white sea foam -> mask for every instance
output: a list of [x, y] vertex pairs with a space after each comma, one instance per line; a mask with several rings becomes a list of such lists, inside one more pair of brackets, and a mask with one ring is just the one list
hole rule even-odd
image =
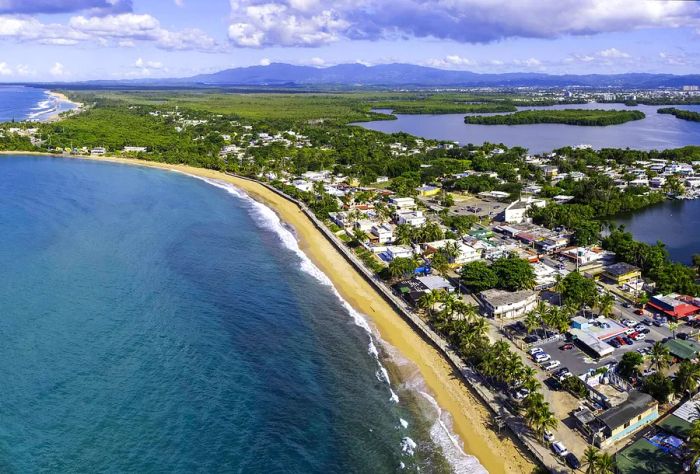
[[417, 447], [417, 443], [414, 441], [409, 437], [404, 437], [401, 442], [401, 449], [404, 454], [411, 456], [413, 456]]
[[[369, 336], [368, 352], [377, 362], [379, 368], [377, 374], [381, 373], [382, 378], [389, 385], [390, 401], [399, 404], [399, 398], [392, 388], [388, 372], [380, 361], [379, 352], [375, 343], [375, 336], [366, 318], [343, 299], [330, 280], [300, 249], [296, 238], [292, 231], [281, 221], [279, 217], [272, 209], [253, 199], [248, 195], [231, 184], [216, 180], [183, 173], [206, 182], [211, 185], [223, 189], [250, 205], [251, 214], [258, 225], [277, 234], [284, 246], [295, 253], [300, 258], [302, 270], [315, 278], [321, 283], [329, 287], [350, 315], [354, 323], [366, 331]], [[458, 438], [451, 433], [449, 426], [449, 414], [443, 412], [433, 397], [424, 391], [415, 387], [420, 394], [426, 398], [435, 409], [437, 414], [435, 422], [431, 428], [430, 433], [432, 440], [437, 444], [441, 446], [444, 454], [456, 473], [461, 474], [483, 474], [487, 473], [474, 456], [469, 455], [464, 452]], [[406, 454], [413, 455], [417, 446], [409, 436], [402, 439], [401, 449]], [[389, 347], [389, 351], [393, 358], [398, 355], [394, 349]], [[404, 419], [400, 419], [401, 424], [405, 429], [409, 425]]]
[[409, 425], [408, 421], [402, 418], [400, 418], [400, 422], [401, 426], [405, 429], [407, 429]]

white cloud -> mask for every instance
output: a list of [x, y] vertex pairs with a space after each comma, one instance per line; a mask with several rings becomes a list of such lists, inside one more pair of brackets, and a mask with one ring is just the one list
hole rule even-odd
[[89, 41], [104, 46], [115, 44], [126, 47], [134, 46], [137, 41], [153, 42], [160, 49], [179, 50], [221, 51], [217, 41], [198, 29], [188, 29], [173, 31], [163, 28], [155, 17], [145, 14], [124, 13], [124, 14], [100, 16], [84, 16], [80, 15], [70, 18], [67, 25], [42, 23], [37, 19], [32, 17], [0, 15], [0, 38], [13, 39], [20, 41], [34, 41], [42, 44], [61, 45], [73, 45]]
[[262, 58], [261, 60], [260, 58], [259, 64], [262, 66], [268, 66], [271, 64], [271, 60], [268, 58]]
[[311, 64], [317, 66], [322, 66], [326, 64], [326, 61], [323, 59], [319, 57], [312, 57], [310, 61]]
[[9, 76], [14, 74], [13, 70], [10, 68], [6, 62], [0, 62], [0, 76]]
[[426, 64], [432, 67], [440, 68], [455, 69], [462, 69], [466, 67], [473, 67], [478, 66], [477, 62], [468, 58], [463, 57], [458, 55], [449, 55], [443, 58], [433, 58], [426, 61]]
[[664, 2], [629, 0], [565, 0], [553, 1], [529, 0], [384, 0], [230, 0], [231, 14], [229, 38], [235, 45], [244, 47], [285, 46], [318, 46], [346, 38], [371, 40], [406, 37], [447, 39], [467, 43], [491, 42], [510, 37], [552, 38], [568, 35], [590, 35], [606, 32], [627, 31], [642, 28], [700, 26], [700, 6], [695, 2]]
[[18, 64], [16, 68], [16, 74], [19, 76], [32, 76], [36, 75], [36, 70], [27, 65], [22, 64]]
[[612, 48], [606, 49], [599, 52], [599, 56], [606, 58], [630, 58], [630, 55], [628, 53], [621, 51], [616, 48]]
[[63, 77], [69, 75], [69, 74], [65, 67], [62, 63], [58, 62], [56, 62], [51, 68], [49, 72], [53, 77], [57, 77], [58, 78]]
[[184, 5], [184, 0], [174, 0], [175, 5], [179, 7], [183, 7]]

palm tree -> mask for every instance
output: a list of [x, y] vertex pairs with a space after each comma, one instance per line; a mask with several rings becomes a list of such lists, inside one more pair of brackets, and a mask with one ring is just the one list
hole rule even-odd
[[409, 245], [413, 242], [414, 230], [409, 224], [399, 224], [395, 230], [395, 243], [402, 245]]
[[614, 474], [615, 470], [615, 463], [613, 457], [608, 453], [604, 452], [600, 454], [596, 464], [597, 469], [597, 473], [602, 474]]
[[670, 358], [670, 354], [668, 349], [660, 342], [656, 342], [651, 349], [650, 356], [652, 364], [656, 366], [656, 370], [659, 372], [664, 368], [668, 366]]
[[608, 291], [599, 297], [597, 303], [598, 310], [601, 315], [605, 317], [610, 317], [613, 313], [615, 299]]
[[680, 365], [674, 381], [674, 392], [679, 396], [687, 395], [692, 396], [698, 388], [698, 383], [700, 380], [700, 364], [689, 362], [691, 361], [683, 361]]
[[592, 446], [588, 446], [584, 452], [584, 458], [583, 463], [586, 467], [585, 474], [597, 474], [597, 466], [600, 457], [598, 449]]
[[447, 242], [442, 250], [445, 255], [450, 263], [454, 263], [459, 256], [461, 252], [457, 242]]
[[526, 421], [535, 434], [537, 438], [543, 440], [545, 430], [553, 430], [557, 427], [558, 421], [549, 408], [549, 404], [545, 402], [543, 396], [539, 393], [533, 393], [527, 397], [526, 411], [524, 416]]
[[679, 326], [679, 323], [676, 321], [672, 321], [668, 323], [668, 326], [672, 333], [672, 336], [675, 340], [676, 336], [676, 330]]
[[418, 301], [418, 306], [427, 312], [429, 317], [432, 317], [433, 310], [435, 305], [440, 299], [440, 294], [439, 290], [432, 290], [424, 294]]
[[534, 310], [527, 313], [524, 323], [528, 334], [532, 333], [536, 328], [540, 327], [541, 321], [538, 313]]
[[[688, 454], [688, 459], [691, 466], [695, 467], [700, 460], [700, 420], [697, 419], [692, 422], [691, 429], [689, 433], [685, 447]], [[695, 468], [693, 472], [698, 472]]]

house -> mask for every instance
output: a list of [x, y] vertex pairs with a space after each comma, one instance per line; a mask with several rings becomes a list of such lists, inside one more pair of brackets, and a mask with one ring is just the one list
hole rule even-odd
[[418, 191], [419, 195], [423, 197], [430, 197], [438, 195], [441, 191], [442, 190], [438, 187], [429, 185], [419, 187], [415, 189]]
[[572, 201], [574, 198], [574, 196], [566, 195], [558, 195], [553, 197], [554, 202], [558, 204], [563, 204]]
[[376, 183], [385, 183], [389, 181], [389, 178], [386, 176], [380, 176], [376, 178]]
[[603, 273], [604, 277], [618, 285], [621, 285], [632, 280], [640, 279], [641, 275], [641, 269], [625, 262], [620, 262], [606, 267]]
[[478, 295], [483, 312], [489, 317], [498, 318], [514, 318], [522, 316], [533, 309], [537, 303], [537, 293], [530, 290], [523, 290], [512, 292], [496, 289], [484, 290]]
[[464, 264], [475, 261], [480, 259], [480, 252], [465, 243], [451, 239], [446, 239], [444, 240], [436, 241], [424, 244], [423, 243], [424, 249], [427, 254], [433, 254], [443, 248], [449, 243], [456, 245], [458, 252], [456, 257], [450, 263], [456, 266], [464, 265]]
[[416, 204], [414, 199], [409, 197], [393, 197], [389, 199], [389, 202], [400, 210], [412, 210], [416, 208]]
[[414, 254], [413, 248], [410, 246], [393, 245], [386, 248], [385, 255], [390, 262], [396, 258], [411, 258]]
[[619, 405], [607, 410], [596, 418], [596, 428], [594, 436], [594, 443], [603, 449], [627, 437], [645, 426], [650, 424], [659, 417], [657, 401], [649, 395], [635, 390], [630, 393], [627, 399]]
[[557, 166], [553, 166], [547, 165], [542, 168], [542, 169], [544, 173], [545, 177], [552, 178], [557, 176], [558, 172], [558, 168]]
[[91, 148], [90, 153], [92, 155], [105, 155], [106, 153], [106, 148], [102, 147], [96, 147], [92, 149]]
[[313, 184], [305, 180], [299, 179], [292, 181], [292, 185], [297, 189], [303, 192], [311, 192], [313, 189]]
[[454, 289], [447, 280], [441, 277], [433, 275], [416, 277], [397, 284], [395, 288], [403, 298], [411, 304], [415, 306], [424, 295], [434, 290], [444, 290], [450, 292], [454, 291]]
[[392, 242], [394, 239], [393, 231], [392, 227], [386, 224], [376, 224], [371, 227], [370, 231], [372, 235], [376, 236], [379, 243], [383, 244]]
[[133, 146], [126, 146], [122, 149], [124, 153], [139, 153], [143, 152], [143, 153], [147, 152], [147, 147]]
[[406, 224], [410, 225], [414, 227], [420, 227], [426, 223], [426, 219], [422, 212], [423, 211], [400, 211], [396, 213], [397, 223], [400, 224]]
[[534, 199], [529, 197], [515, 201], [504, 210], [504, 221], [508, 223], [521, 223], [525, 221], [527, 211], [533, 206], [540, 207], [546, 207], [546, 201], [539, 199]]

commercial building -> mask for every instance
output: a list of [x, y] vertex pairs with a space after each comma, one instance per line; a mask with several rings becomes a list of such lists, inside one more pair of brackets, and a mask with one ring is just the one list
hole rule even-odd
[[435, 186], [434, 186], [427, 185], [416, 188], [420, 196], [425, 197], [431, 197], [439, 194], [441, 190], [440, 188]]
[[572, 319], [571, 328], [569, 332], [579, 345], [583, 345], [598, 357], [603, 357], [614, 352], [613, 347], [604, 341], [624, 334], [627, 328], [616, 321], [602, 317], [591, 320], [578, 316]]
[[629, 281], [639, 279], [641, 276], [641, 269], [625, 262], [619, 262], [605, 268], [603, 275], [605, 278], [619, 285], [621, 285]]
[[546, 206], [546, 201], [539, 199], [534, 199], [529, 197], [515, 201], [504, 210], [504, 221], [508, 223], [513, 223], [517, 224], [525, 221], [527, 211], [532, 207], [542, 207]]
[[675, 294], [663, 295], [659, 294], [651, 297], [648, 303], [648, 305], [670, 317], [677, 319], [683, 318], [700, 313], [700, 307], [694, 305], [685, 300], [693, 301], [690, 298], [682, 299], [680, 295]]
[[434, 290], [443, 290], [449, 292], [453, 292], [454, 288], [447, 280], [439, 276], [432, 275], [417, 277], [398, 283], [394, 287], [404, 299], [414, 306], [418, 304], [419, 300], [426, 294]]
[[495, 318], [514, 318], [522, 316], [534, 309], [537, 303], [537, 293], [530, 290], [523, 290], [512, 292], [495, 289], [492, 289], [479, 292], [479, 299], [482, 310], [487, 316]]

